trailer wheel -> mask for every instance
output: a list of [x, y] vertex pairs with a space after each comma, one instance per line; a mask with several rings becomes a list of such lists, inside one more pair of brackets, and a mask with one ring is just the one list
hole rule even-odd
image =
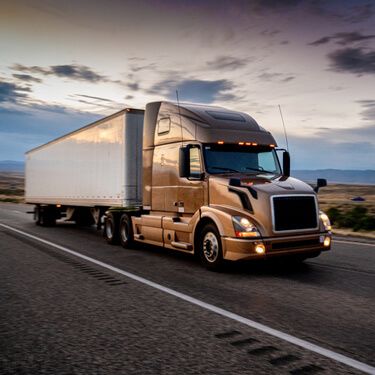
[[207, 269], [214, 271], [218, 271], [222, 269], [224, 265], [223, 253], [222, 252], [221, 238], [218, 230], [216, 226], [212, 223], [207, 223], [203, 228], [200, 234], [198, 241], [198, 250], [201, 261]]
[[105, 218], [103, 234], [108, 244], [114, 245], [118, 243], [119, 236], [118, 223], [118, 219], [116, 215], [115, 215], [111, 212], [109, 212]]
[[119, 226], [119, 235], [121, 246], [125, 248], [129, 248], [134, 245], [134, 240], [132, 224], [131, 219], [129, 215], [125, 213], [121, 216]]

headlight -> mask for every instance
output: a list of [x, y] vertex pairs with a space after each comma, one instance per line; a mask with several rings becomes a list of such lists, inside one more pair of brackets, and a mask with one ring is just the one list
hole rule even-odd
[[332, 229], [330, 221], [328, 216], [322, 211], [320, 211], [319, 214], [319, 216], [322, 222], [325, 229], [325, 230], [330, 231]]
[[260, 234], [256, 226], [252, 223], [246, 218], [239, 216], [233, 216], [232, 219], [234, 227], [236, 237], [258, 237], [261, 235]]

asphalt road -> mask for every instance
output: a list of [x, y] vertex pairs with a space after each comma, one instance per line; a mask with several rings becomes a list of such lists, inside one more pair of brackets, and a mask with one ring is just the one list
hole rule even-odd
[[[138, 281], [116, 271], [68, 253], [0, 225], [0, 373], [9, 374], [277, 374], [363, 373], [357, 369], [251, 327], [229, 316], [224, 316]], [[37, 227], [26, 213], [30, 206], [0, 203], [0, 223], [36, 236], [167, 288], [229, 312], [368, 365], [370, 374], [375, 366], [375, 241], [355, 242], [348, 238], [336, 239], [332, 251], [293, 268], [284, 264], [254, 263], [233, 264], [225, 273], [212, 273], [203, 268], [190, 256], [157, 248], [126, 249], [107, 245], [94, 228], [82, 228], [62, 223], [53, 228]]]

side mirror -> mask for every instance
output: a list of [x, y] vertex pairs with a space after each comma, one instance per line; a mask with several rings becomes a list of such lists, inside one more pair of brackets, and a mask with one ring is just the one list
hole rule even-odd
[[179, 151], [179, 176], [183, 178], [184, 177], [189, 177], [190, 173], [190, 169], [189, 148], [187, 147], [181, 147]]
[[314, 190], [317, 194], [319, 190], [319, 188], [327, 186], [327, 180], [325, 179], [318, 178], [317, 180], [317, 184], [315, 188], [314, 186]]
[[284, 151], [283, 154], [283, 174], [285, 177], [289, 177], [290, 175], [290, 155], [288, 151]]

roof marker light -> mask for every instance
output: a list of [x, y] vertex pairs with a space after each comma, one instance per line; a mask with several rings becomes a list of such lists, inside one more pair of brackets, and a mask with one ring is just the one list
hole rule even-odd
[[273, 144], [268, 145], [272, 148], [274, 148], [276, 146]]
[[252, 145], [253, 146], [257, 146], [258, 144], [253, 142]]
[[244, 145], [244, 142], [240, 142], [237, 144], [241, 145]]
[[251, 142], [246, 142], [245, 144], [248, 146], [252, 145], [251, 144]]
[[218, 141], [217, 143], [221, 145], [224, 144], [224, 141]]

